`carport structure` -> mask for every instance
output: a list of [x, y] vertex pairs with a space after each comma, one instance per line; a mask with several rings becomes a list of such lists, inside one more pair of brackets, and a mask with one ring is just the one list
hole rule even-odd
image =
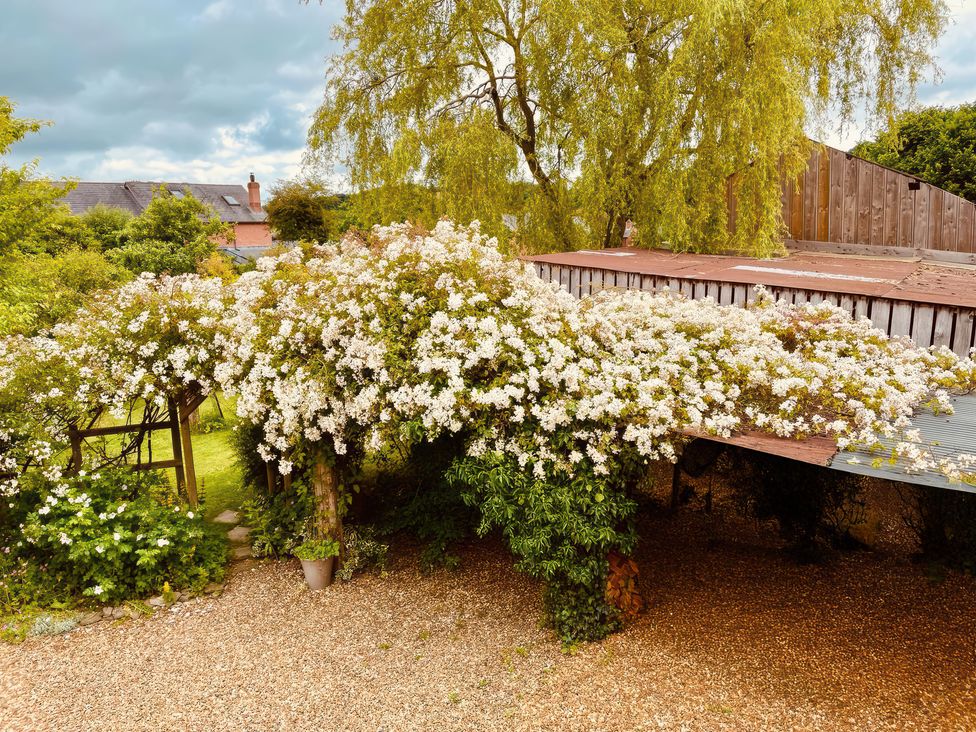
[[[784, 258], [765, 260], [737, 256], [703, 255], [624, 247], [526, 257], [541, 278], [556, 283], [579, 298], [607, 289], [629, 289], [677, 292], [690, 299], [710, 298], [720, 304], [743, 307], [756, 299], [755, 287], [762, 284], [774, 298], [796, 304], [829, 302], [856, 317], [866, 317], [887, 335], [911, 338], [919, 347], [945, 346], [964, 357], [976, 346], [976, 266], [928, 259], [918, 256], [897, 258], [794, 251]], [[862, 475], [976, 493], [976, 476], [952, 481], [938, 471], [911, 471], [906, 460], [890, 458], [895, 440], [882, 441], [882, 450], [839, 452], [833, 439], [820, 436], [797, 441], [762, 433], [741, 433], [728, 438], [696, 433], [688, 435]], [[918, 430], [921, 445], [935, 458], [956, 461], [959, 455], [976, 453], [976, 393], [952, 395], [954, 414], [915, 413], [910, 430]]]

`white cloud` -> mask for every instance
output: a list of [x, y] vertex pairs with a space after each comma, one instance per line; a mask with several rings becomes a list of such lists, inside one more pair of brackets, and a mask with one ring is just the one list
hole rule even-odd
[[229, 14], [233, 6], [230, 0], [217, 0], [211, 3], [199, 14], [198, 19], [211, 22], [221, 20]]
[[220, 154], [201, 158], [181, 159], [175, 158], [169, 152], [149, 147], [131, 146], [110, 149], [93, 168], [92, 179], [110, 181], [141, 180], [162, 180], [176, 182], [209, 183], [244, 183], [252, 172], [266, 185], [283, 178], [295, 177], [300, 171], [303, 149], [267, 153], [249, 154], [245, 151], [239, 151], [233, 154]]

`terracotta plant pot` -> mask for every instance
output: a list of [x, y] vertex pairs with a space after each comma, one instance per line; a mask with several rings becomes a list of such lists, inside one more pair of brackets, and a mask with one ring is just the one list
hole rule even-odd
[[300, 560], [301, 562], [306, 581], [310, 589], [315, 590], [320, 590], [325, 588], [332, 584], [334, 576], [335, 557], [330, 557], [326, 559], [316, 560]]

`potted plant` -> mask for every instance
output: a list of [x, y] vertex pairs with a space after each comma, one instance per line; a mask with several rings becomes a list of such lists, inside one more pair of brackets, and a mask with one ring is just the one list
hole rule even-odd
[[331, 584], [334, 576], [335, 562], [340, 550], [340, 544], [336, 539], [330, 538], [307, 540], [294, 549], [294, 554], [301, 562], [306, 581], [310, 588], [314, 590], [323, 589]]

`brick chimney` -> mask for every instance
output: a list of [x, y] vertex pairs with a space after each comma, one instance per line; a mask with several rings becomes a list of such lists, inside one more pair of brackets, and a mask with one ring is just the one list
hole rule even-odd
[[262, 208], [261, 206], [260, 185], [255, 179], [254, 173], [250, 173], [250, 179], [247, 185], [248, 193], [248, 206], [255, 212], [261, 212]]

